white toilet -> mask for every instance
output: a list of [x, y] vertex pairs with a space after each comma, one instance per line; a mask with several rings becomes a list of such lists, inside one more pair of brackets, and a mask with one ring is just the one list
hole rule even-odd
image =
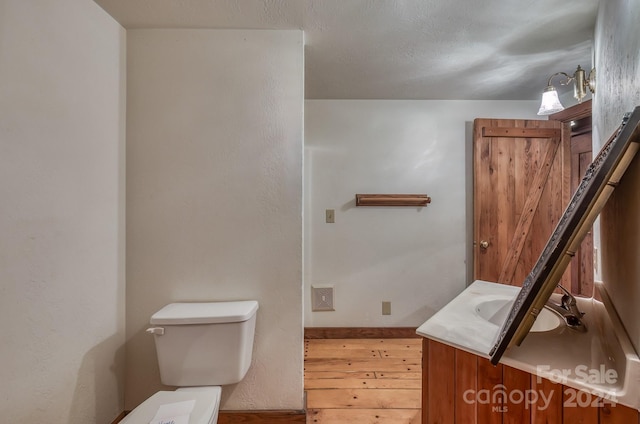
[[157, 392], [137, 407], [120, 422], [124, 424], [148, 424], [152, 422], [159, 422], [157, 414], [161, 406], [165, 408], [179, 402], [195, 401], [190, 412], [188, 424], [213, 424], [217, 422], [221, 391], [220, 385], [234, 384], [243, 379], [251, 363], [256, 317], [258, 301], [236, 301], [232, 302], [182, 303], [169, 304], [154, 314], [149, 321], [153, 327], [146, 330], [154, 336], [162, 384], [181, 387], [176, 390]]

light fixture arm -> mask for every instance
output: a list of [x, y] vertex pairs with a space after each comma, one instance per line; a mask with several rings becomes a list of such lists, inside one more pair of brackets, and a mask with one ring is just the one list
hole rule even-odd
[[562, 75], [567, 79], [564, 81], [559, 81], [560, 85], [568, 85], [575, 79], [574, 76], [572, 76], [564, 72], [557, 72], [555, 73], [549, 77], [548, 81], [547, 86], [552, 86], [551, 82], [554, 77], [561, 75]]

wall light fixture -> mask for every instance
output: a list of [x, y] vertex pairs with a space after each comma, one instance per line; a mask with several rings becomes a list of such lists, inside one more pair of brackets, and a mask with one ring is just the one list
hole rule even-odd
[[588, 77], [582, 68], [578, 65], [576, 70], [572, 76], [564, 72], [558, 72], [552, 75], [548, 80], [547, 86], [543, 93], [541, 105], [537, 115], [549, 115], [564, 110], [563, 106], [560, 102], [556, 88], [550, 83], [554, 77], [562, 75], [565, 78], [559, 81], [559, 85], [569, 85], [572, 81], [574, 84], [574, 96], [580, 104], [587, 93], [587, 88], [591, 93], [595, 93], [595, 68], [590, 71]]

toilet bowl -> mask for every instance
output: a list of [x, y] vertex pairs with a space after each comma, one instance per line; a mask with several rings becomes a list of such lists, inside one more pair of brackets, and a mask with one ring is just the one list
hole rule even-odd
[[139, 405], [120, 422], [124, 424], [143, 424], [169, 422], [175, 417], [157, 415], [178, 406], [188, 406], [188, 420], [182, 422], [190, 424], [213, 424], [217, 422], [221, 393], [221, 385], [234, 384], [243, 379], [251, 363], [257, 307], [257, 301], [236, 301], [232, 302], [180, 303], [169, 304], [154, 314], [150, 320], [151, 326], [146, 332], [154, 335], [159, 368], [162, 384], [181, 387], [173, 391], [159, 391]]

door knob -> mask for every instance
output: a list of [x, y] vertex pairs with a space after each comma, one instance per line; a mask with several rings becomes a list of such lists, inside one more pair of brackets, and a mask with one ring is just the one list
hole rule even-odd
[[487, 249], [489, 245], [489, 242], [485, 240], [482, 240], [479, 245], [481, 249]]

